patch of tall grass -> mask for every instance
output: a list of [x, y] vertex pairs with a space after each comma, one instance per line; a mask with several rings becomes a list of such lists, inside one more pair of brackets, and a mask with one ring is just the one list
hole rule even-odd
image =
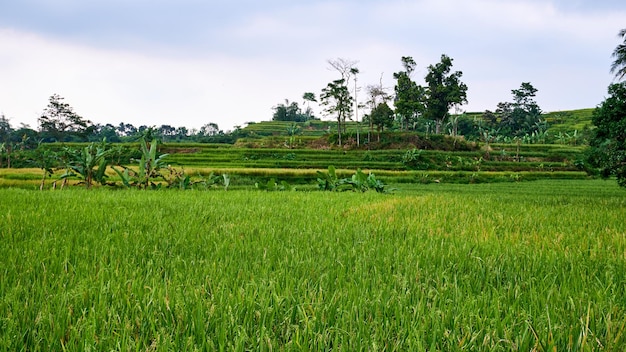
[[626, 337], [626, 194], [613, 183], [600, 181], [543, 181], [528, 183], [464, 185], [421, 184], [395, 195], [305, 192], [272, 193], [244, 191], [212, 192], [70, 190], [45, 192], [0, 188], [0, 350], [503, 350], [624, 350]]

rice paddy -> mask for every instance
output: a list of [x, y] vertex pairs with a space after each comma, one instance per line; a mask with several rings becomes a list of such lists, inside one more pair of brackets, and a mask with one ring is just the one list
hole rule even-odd
[[89, 191], [77, 188], [42, 192], [11, 187], [0, 190], [0, 350], [20, 351], [75, 350], [209, 351], [384, 350], [590, 351], [594, 350], [623, 351], [626, 343], [626, 193], [612, 182], [593, 180], [544, 180], [531, 182], [476, 184], [407, 184], [394, 194], [362, 193], [226, 191], [152, 191], [96, 189]]

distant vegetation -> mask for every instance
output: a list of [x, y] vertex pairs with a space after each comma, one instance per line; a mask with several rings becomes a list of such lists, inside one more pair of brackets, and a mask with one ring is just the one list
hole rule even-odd
[[[288, 100], [275, 106], [272, 121], [250, 122], [231, 131], [222, 131], [216, 123], [208, 123], [198, 129], [170, 126], [135, 126], [128, 123], [97, 125], [79, 115], [58, 94], [52, 95], [40, 118], [37, 131], [25, 125], [15, 129], [5, 116], [0, 117], [0, 168], [41, 168], [40, 189], [49, 180], [54, 185], [77, 181], [89, 188], [94, 184], [152, 187], [161, 185], [214, 183], [207, 179], [192, 179], [183, 170], [190, 167], [208, 170], [229, 169], [235, 180], [252, 168], [274, 169], [275, 177], [284, 169], [305, 169], [326, 170], [330, 165], [340, 170], [374, 170], [383, 177], [382, 171], [439, 172], [472, 172], [466, 182], [480, 182], [498, 177], [485, 176], [485, 172], [536, 173], [555, 172], [550, 177], [567, 171], [577, 176], [584, 171], [592, 175], [599, 172], [587, 162], [586, 148], [593, 134], [592, 119], [593, 109], [544, 113], [534, 100], [537, 90], [528, 81], [512, 91], [512, 101], [499, 103], [495, 110], [478, 113], [464, 112], [459, 107], [466, 102], [467, 86], [461, 81], [462, 72], [452, 70], [452, 59], [443, 54], [439, 63], [428, 66], [424, 86], [412, 78], [416, 65], [411, 57], [402, 57], [403, 70], [394, 74], [397, 84], [392, 95], [381, 84], [367, 86], [364, 102], [357, 101], [359, 71], [355, 61], [344, 59], [329, 60], [329, 66], [341, 76], [326, 86], [318, 97], [312, 92], [303, 93], [302, 104]], [[147, 142], [154, 148], [153, 159], [162, 163], [159, 168], [178, 167], [168, 171], [170, 180], [156, 172], [157, 184], [150, 180], [150, 171], [142, 167]], [[315, 116], [310, 105], [320, 103], [325, 115], [335, 121], [321, 120]], [[298, 183], [314, 183], [314, 179], [303, 177]], [[451, 178], [438, 176], [437, 182]], [[511, 175], [514, 180], [528, 179]]]
[[[112, 151], [105, 153], [109, 164], [122, 172], [113, 173], [112, 169], [103, 174], [83, 175], [75, 170], [86, 170], [79, 165], [72, 170], [71, 162], [89, 150], [84, 142], [43, 143], [33, 144], [29, 137], [3, 148], [0, 158], [0, 167], [37, 168], [43, 172], [19, 177], [39, 180], [36, 184], [43, 188], [45, 183], [60, 185], [73, 180], [90, 183], [127, 185], [140, 177], [134, 168], [142, 157], [141, 136], [152, 136], [157, 143], [159, 155], [166, 154], [162, 159], [163, 168], [175, 167], [167, 172], [171, 179], [160, 178], [158, 182], [173, 185], [188, 183], [195, 186], [219, 183], [213, 176], [230, 175], [234, 187], [268, 182], [271, 178], [301, 185], [313, 185], [316, 178], [315, 170], [325, 170], [330, 166], [350, 173], [358, 169], [373, 170], [385, 183], [430, 182], [455, 182], [468, 183], [530, 180], [538, 178], [578, 178], [597, 173], [586, 161], [586, 137], [590, 132], [592, 109], [549, 113], [542, 115], [551, 126], [544, 135], [545, 140], [514, 138], [498, 135], [472, 135], [482, 121], [483, 114], [469, 113], [454, 116], [458, 124], [458, 134], [464, 133], [467, 137], [391, 129], [385, 132], [371, 131], [366, 127], [353, 122], [346, 122], [342, 149], [338, 147], [335, 126], [331, 121], [309, 120], [304, 122], [274, 121], [251, 123], [233, 133], [214, 135], [230, 138], [229, 143], [215, 143], [185, 142], [185, 138], [163, 143], [162, 130], [148, 128], [135, 135], [115, 138], [126, 142], [107, 143]], [[7, 184], [16, 184], [16, 180], [5, 174], [0, 177]], [[284, 169], [304, 170], [298, 173], [283, 172]], [[359, 127], [360, 144], [356, 141]], [[409, 173], [396, 174], [387, 171]], [[96, 172], [97, 164], [91, 167]]]

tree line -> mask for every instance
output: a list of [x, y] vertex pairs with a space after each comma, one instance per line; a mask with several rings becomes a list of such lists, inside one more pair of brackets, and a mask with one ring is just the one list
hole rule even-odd
[[592, 165], [599, 168], [603, 177], [616, 177], [618, 184], [622, 187], [626, 187], [626, 81], [623, 80], [626, 76], [626, 28], [619, 31], [618, 36], [622, 42], [614, 49], [612, 56], [614, 60], [609, 71], [614, 74], [615, 82], [608, 86], [608, 96], [594, 111], [592, 119], [593, 123], [596, 127], [593, 138], [590, 143], [589, 160]]
[[[402, 69], [392, 75], [396, 82], [392, 92], [382, 85], [382, 75], [379, 83], [366, 86], [363, 102], [358, 101], [358, 92], [362, 89], [358, 85], [359, 70], [356, 61], [342, 58], [332, 59], [327, 61], [330, 68], [338, 73], [338, 77], [321, 90], [318, 101], [314, 93], [304, 93], [303, 98], [308, 107], [305, 111], [295, 102], [285, 102], [274, 107], [273, 120], [300, 122], [317, 119], [312, 113], [309, 103], [319, 103], [325, 116], [335, 119], [339, 146], [344, 142], [342, 137], [346, 132], [346, 121], [357, 121], [357, 144], [361, 143], [359, 136], [361, 123], [366, 124], [370, 142], [372, 131], [377, 131], [379, 141], [381, 132], [387, 129], [439, 134], [462, 135], [468, 139], [477, 140], [504, 138], [543, 141], [548, 127], [546, 121], [541, 118], [542, 110], [534, 99], [538, 91], [530, 82], [523, 82], [519, 89], [512, 89], [512, 102], [500, 102], [494, 111], [487, 110], [478, 118], [464, 119], [462, 106], [467, 103], [467, 85], [462, 81], [463, 71], [453, 71], [453, 59], [443, 53], [438, 63], [427, 66], [427, 71], [422, 84], [414, 77], [418, 63], [410, 56], [402, 56], [401, 61]], [[359, 119], [359, 110], [364, 112], [362, 119]]]
[[163, 141], [193, 141], [204, 142], [221, 141], [221, 137], [227, 134], [215, 123], [208, 123], [197, 129], [189, 129], [185, 127], [175, 127], [170, 125], [152, 126], [143, 125], [139, 126], [122, 122], [116, 125], [95, 123], [81, 116], [58, 94], [53, 94], [49, 99], [48, 105], [38, 119], [38, 129], [33, 129], [28, 125], [22, 124], [15, 129], [10, 123], [10, 119], [4, 115], [0, 115], [0, 142], [18, 142], [24, 139], [29, 139], [31, 143], [42, 142], [50, 143], [55, 142], [80, 142], [99, 141], [106, 137], [111, 142], [117, 142], [136, 141], [148, 132]]

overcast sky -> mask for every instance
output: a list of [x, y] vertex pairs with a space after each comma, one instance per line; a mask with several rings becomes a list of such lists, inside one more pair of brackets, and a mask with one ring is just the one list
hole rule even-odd
[[131, 123], [137, 126], [166, 124], [196, 128], [213, 121], [226, 131], [250, 121], [271, 120], [273, 107], [286, 99], [301, 102], [303, 92], [320, 93], [327, 83], [338, 78], [338, 74], [328, 69], [327, 59], [342, 58], [358, 61], [360, 85], [377, 84], [382, 74], [384, 85], [393, 91], [393, 73], [401, 70], [401, 56], [412, 56], [418, 65], [414, 77], [421, 85], [428, 65], [437, 63], [443, 53], [453, 58], [454, 70], [463, 71], [462, 81], [468, 85], [468, 104], [462, 108], [466, 111], [495, 110], [497, 103], [511, 100], [511, 90], [518, 88], [522, 82], [531, 82], [538, 90], [537, 101], [544, 111], [562, 110], [594, 107], [602, 101], [613, 78], [609, 73], [612, 51], [619, 42], [617, 32], [626, 26], [626, 0], [337, 0], [333, 1], [291, 0], [1, 0], [0, 5], [0, 110], [16, 128], [21, 122], [37, 128], [37, 120], [52, 94], [59, 94], [82, 116], [96, 123]]

